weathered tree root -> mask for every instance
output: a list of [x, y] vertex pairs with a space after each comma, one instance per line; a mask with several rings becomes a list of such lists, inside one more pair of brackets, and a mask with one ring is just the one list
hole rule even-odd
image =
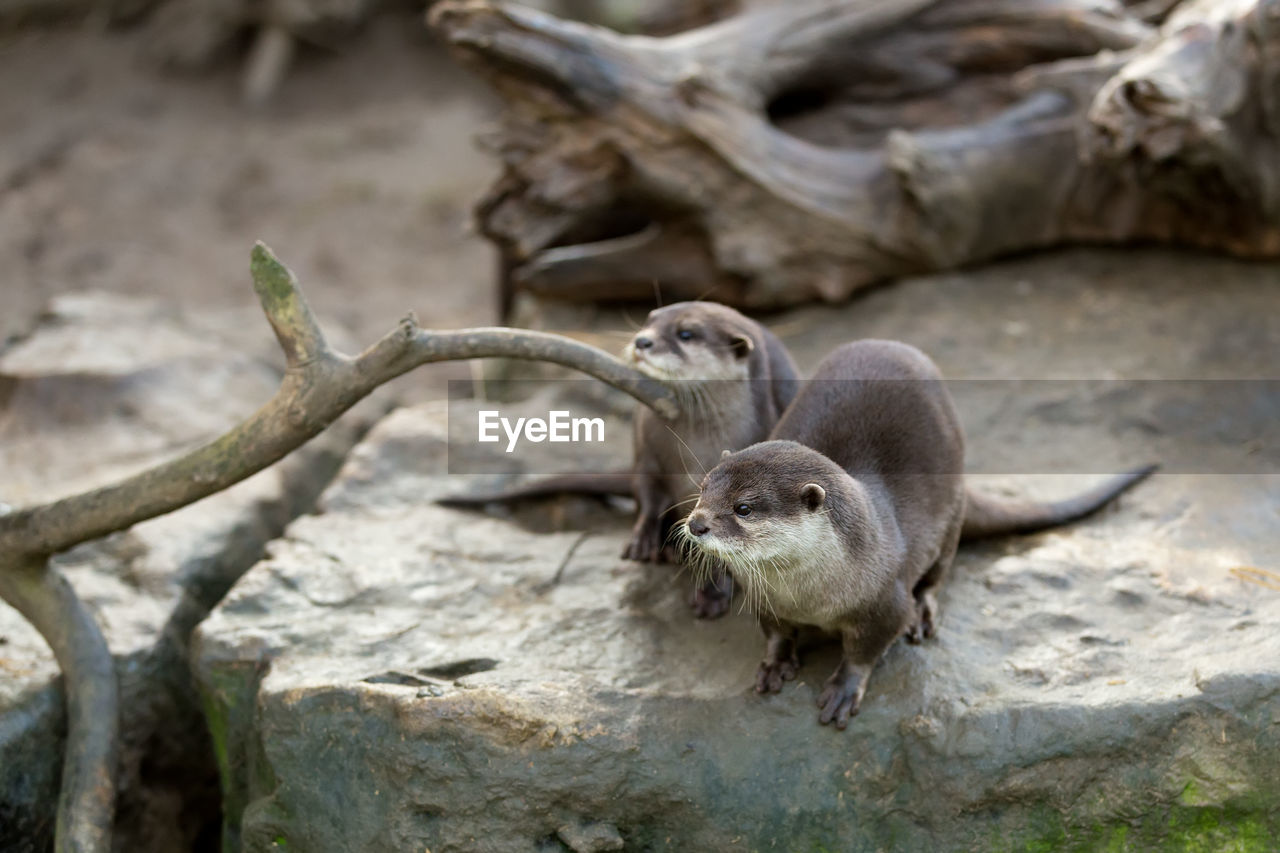
[[345, 356], [329, 347], [293, 276], [261, 243], [253, 249], [251, 269], [257, 293], [287, 359], [287, 372], [277, 393], [264, 407], [225, 435], [183, 456], [106, 487], [44, 505], [22, 508], [0, 516], [0, 594], [37, 628], [53, 650], [65, 677], [69, 725], [55, 841], [57, 851], [109, 851], [114, 814], [118, 718], [116, 675], [111, 655], [95, 620], [48, 558], [73, 546], [172, 511], [235, 484], [279, 460], [317, 434], [380, 385], [420, 365], [438, 361], [492, 357], [547, 361], [580, 370], [624, 391], [668, 418], [678, 413], [673, 391], [600, 350], [562, 336], [502, 328], [432, 331], [420, 329], [412, 317], [357, 357]]
[[1276, 255], [1280, 231], [1280, 147], [1275, 62], [1280, 32], [1268, 0], [1187, 1], [1164, 19], [1172, 3], [1126, 5], [1114, 0], [824, 0], [754, 5], [734, 18], [667, 38], [628, 37], [521, 8], [473, 0], [447, 0], [434, 7], [429, 20], [462, 59], [493, 83], [510, 108], [493, 143], [505, 171], [478, 206], [479, 227], [504, 253], [505, 287], [568, 300], [646, 298], [656, 280], [671, 299], [705, 295], [743, 307], [775, 307], [813, 299], [834, 301], [883, 278], [952, 267], [1031, 248], [1076, 242], [1168, 241], [1255, 257]]

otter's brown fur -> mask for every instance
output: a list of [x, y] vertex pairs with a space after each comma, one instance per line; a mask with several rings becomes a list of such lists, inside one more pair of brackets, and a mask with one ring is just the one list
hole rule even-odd
[[[967, 495], [963, 477], [964, 437], [955, 407], [935, 365], [916, 348], [892, 341], [865, 340], [840, 346], [824, 360], [775, 427], [770, 440], [728, 455], [703, 479], [699, 501], [685, 524], [686, 537], [702, 554], [727, 567], [744, 589], [765, 631], [768, 647], [756, 677], [757, 692], [774, 692], [797, 672], [796, 636], [799, 625], [812, 625], [841, 634], [844, 657], [820, 694], [820, 721], [843, 728], [858, 708], [872, 668], [891, 643], [902, 634], [917, 642], [933, 633], [937, 610], [934, 591], [946, 576], [966, 526], [975, 536], [1035, 529], [1069, 520], [1096, 508], [1151, 471], [1146, 469], [1121, 476], [1080, 498], [1053, 504], [1008, 504]], [[967, 507], [978, 506], [976, 519], [967, 518]]]
[[[670, 532], [688, 514], [700, 477], [716, 463], [724, 449], [738, 449], [765, 439], [798, 389], [798, 371], [784, 345], [768, 329], [731, 308], [711, 302], [679, 302], [652, 311], [623, 351], [624, 359], [649, 376], [672, 383], [682, 406], [679, 418], [667, 422], [643, 405], [637, 405], [634, 424], [634, 462], [631, 470], [555, 477], [497, 492], [449, 497], [443, 503], [466, 506], [566, 493], [629, 494], [638, 501], [637, 517], [623, 557], [645, 562], [681, 561], [682, 555]], [[697, 615], [710, 618], [726, 612], [732, 591], [731, 581], [718, 570], [695, 594], [693, 605]]]

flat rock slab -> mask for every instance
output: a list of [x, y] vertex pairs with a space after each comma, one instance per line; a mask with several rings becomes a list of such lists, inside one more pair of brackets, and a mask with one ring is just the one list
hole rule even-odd
[[[244, 849], [345, 850], [876, 849], [989, 850], [1207, 845], [1205, 849], [1265, 849], [1277, 828], [1280, 762], [1280, 594], [1238, 580], [1227, 569], [1266, 554], [1227, 526], [1205, 524], [1205, 514], [1280, 503], [1274, 478], [1157, 477], [1099, 516], [1067, 530], [964, 550], [942, 601], [941, 633], [923, 646], [894, 645], [874, 675], [861, 713], [844, 733], [817, 725], [816, 693], [838, 657], [832, 645], [810, 637], [799, 678], [774, 697], [759, 698], [749, 689], [763, 644], [749, 615], [697, 623], [687, 611], [688, 581], [669, 568], [619, 560], [627, 518], [601, 515], [587, 532], [538, 532], [509, 520], [435, 506], [432, 498], [465, 489], [470, 479], [446, 471], [446, 412], [433, 405], [397, 411], [375, 427], [321, 501], [322, 513], [297, 520], [197, 631], [195, 662], [220, 752], [231, 843]], [[1070, 491], [1088, 478], [1036, 483], [1043, 491]]]
[[[50, 500], [107, 483], [174, 456], [232, 427], [274, 395], [281, 376], [280, 355], [269, 325], [256, 308], [239, 312], [184, 312], [163, 301], [96, 294], [73, 294], [56, 299], [31, 335], [0, 357], [0, 501], [15, 507]], [[186, 664], [190, 631], [286, 523], [310, 506], [359, 434], [359, 414], [281, 464], [192, 506], [57, 556], [56, 562], [98, 620], [117, 663], [121, 692], [121, 792], [117, 834], [122, 850], [169, 851], [188, 848], [201, 833], [216, 832], [217, 786], [209, 740]], [[56, 663], [40, 635], [12, 608], [0, 601], [0, 850], [26, 851], [50, 848], [65, 734], [64, 698]], [[260, 328], [260, 346], [247, 345], [241, 340], [254, 323]]]

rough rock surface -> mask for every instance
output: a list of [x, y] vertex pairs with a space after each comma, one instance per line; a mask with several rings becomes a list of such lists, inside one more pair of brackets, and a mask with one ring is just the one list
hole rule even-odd
[[[308, 508], [356, 439], [363, 415], [354, 418], [282, 464], [202, 502], [57, 557], [64, 573], [98, 618], [117, 661], [121, 692], [122, 758], [118, 845], [122, 850], [167, 851], [189, 849], [203, 832], [206, 842], [217, 827], [217, 785], [209, 739], [187, 666], [189, 633], [290, 518]], [[274, 394], [280, 377], [278, 346], [261, 312], [183, 314], [154, 301], [98, 294], [59, 297], [30, 337], [0, 357], [0, 501], [15, 506], [53, 499], [114, 480], [172, 456], [231, 427]], [[0, 850], [41, 850], [50, 847], [65, 728], [64, 702], [56, 664], [42, 638], [9, 606], [0, 601]], [[246, 329], [258, 328], [258, 346], [248, 346]]]
[[[942, 599], [941, 633], [923, 646], [894, 645], [876, 671], [860, 715], [843, 734], [816, 724], [815, 694], [836, 660], [836, 649], [812, 637], [798, 680], [765, 700], [749, 690], [763, 643], [745, 613], [710, 623], [693, 621], [685, 604], [687, 583], [667, 567], [643, 567], [620, 560], [627, 518], [596, 510], [580, 533], [435, 506], [430, 498], [469, 487], [469, 478], [446, 472], [444, 411], [430, 405], [396, 412], [373, 429], [321, 500], [322, 513], [297, 519], [198, 630], [194, 658], [223, 774], [229, 841], [247, 850], [587, 850], [626, 849], [732, 850], [1269, 849], [1280, 828], [1280, 591], [1239, 579], [1233, 568], [1280, 569], [1280, 477], [1260, 465], [1257, 475], [1161, 474], [1096, 517], [1068, 529], [964, 549]], [[1264, 268], [1174, 254], [1071, 252], [899, 284], [837, 311], [807, 309], [775, 323], [807, 365], [837, 340], [872, 334], [910, 339], [932, 352], [952, 376], [1266, 377], [1280, 347]], [[1042, 383], [1007, 401], [978, 399], [964, 412], [976, 458], [991, 452], [986, 439], [1014, 444], [1055, 471], [1062, 449], [1038, 439], [1038, 429], [1069, 421]], [[1072, 433], [1079, 458], [1110, 457], [1128, 438], [1110, 424], [1125, 402], [1102, 395], [1097, 419]], [[1071, 491], [1088, 477], [988, 481], [987, 487], [1048, 493]], [[1211, 431], [1152, 435], [1162, 453], [1182, 443], [1219, 441]], [[991, 434], [983, 427], [1009, 419], [1025, 425]], [[583, 467], [612, 464], [583, 451]]]

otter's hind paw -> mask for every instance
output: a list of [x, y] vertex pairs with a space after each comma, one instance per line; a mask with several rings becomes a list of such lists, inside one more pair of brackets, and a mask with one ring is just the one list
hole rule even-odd
[[797, 656], [793, 655], [789, 658], [779, 661], [762, 661], [757, 670], [755, 691], [762, 694], [779, 692], [784, 682], [794, 679], [799, 667], [799, 662]]

